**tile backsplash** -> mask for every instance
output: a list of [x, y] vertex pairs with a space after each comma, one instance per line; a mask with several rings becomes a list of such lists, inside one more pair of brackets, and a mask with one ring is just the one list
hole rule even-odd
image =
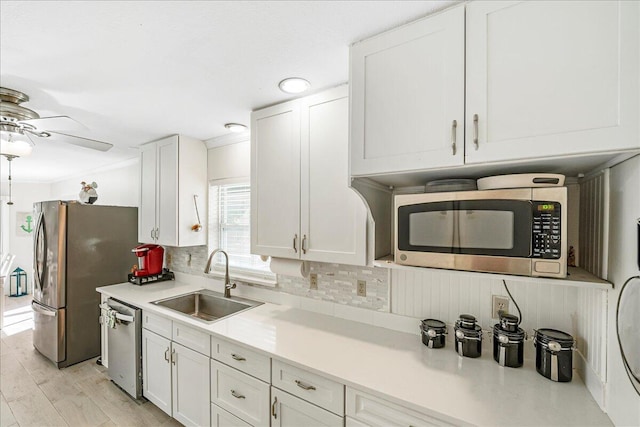
[[[274, 291], [366, 309], [386, 312], [390, 310], [390, 274], [388, 269], [313, 262], [309, 262], [310, 272], [318, 275], [318, 289], [310, 289], [309, 279], [277, 275], [277, 285]], [[165, 247], [166, 253], [166, 264], [171, 270], [194, 275], [205, 276], [204, 269], [209, 254], [207, 246], [196, 246], [192, 247]], [[366, 296], [362, 297], [357, 295], [357, 280], [366, 280]], [[260, 286], [249, 283], [245, 283], [250, 286]]]

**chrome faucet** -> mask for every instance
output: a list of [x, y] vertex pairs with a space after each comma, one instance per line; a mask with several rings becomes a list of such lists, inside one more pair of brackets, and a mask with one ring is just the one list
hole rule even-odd
[[221, 249], [217, 249], [212, 251], [209, 257], [203, 273], [209, 273], [211, 269], [212, 260], [216, 253], [220, 252], [220, 253], [224, 254], [226, 262], [225, 263], [225, 269], [224, 298], [230, 298], [231, 296], [230, 290], [236, 288], [236, 284], [230, 282], [229, 271], [229, 261], [227, 253]]

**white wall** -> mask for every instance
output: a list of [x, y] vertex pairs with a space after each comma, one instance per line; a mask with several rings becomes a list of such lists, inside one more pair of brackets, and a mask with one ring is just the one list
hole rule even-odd
[[638, 247], [636, 226], [636, 222], [640, 215], [640, 156], [636, 156], [611, 169], [610, 182], [610, 188], [609, 273], [608, 280], [614, 283], [615, 288], [609, 292], [608, 305], [608, 347], [607, 370], [608, 377], [606, 406], [609, 417], [617, 425], [640, 425], [640, 398], [629, 381], [620, 354], [616, 332], [616, 308], [620, 293], [620, 289], [627, 278], [638, 275], [637, 254]]
[[81, 182], [84, 181], [90, 183], [95, 181], [98, 185], [97, 191], [98, 195], [98, 199], [95, 204], [99, 205], [138, 206], [140, 186], [139, 181], [139, 158], [117, 164], [107, 168], [98, 169], [92, 172], [70, 178], [57, 182], [51, 184], [51, 195], [52, 199], [68, 200], [77, 200], [81, 189]]
[[[13, 253], [16, 257], [12, 266], [12, 270], [18, 267], [22, 268], [27, 273], [28, 281], [29, 293], [32, 293], [33, 285], [32, 279], [33, 275], [33, 233], [17, 232], [19, 226], [16, 222], [16, 212], [33, 212], [33, 204], [38, 201], [51, 200], [51, 186], [48, 184], [24, 184], [12, 183], [12, 200], [14, 204], [10, 206], [6, 205], [8, 190], [7, 182], [2, 182], [2, 201], [3, 205], [1, 223], [8, 223], [8, 227], [2, 227], [0, 232], [2, 233], [1, 240], [10, 253]], [[9, 286], [5, 286], [5, 293], [9, 293]]]
[[250, 141], [246, 141], [215, 148], [208, 149], [208, 180], [243, 177], [250, 177]]

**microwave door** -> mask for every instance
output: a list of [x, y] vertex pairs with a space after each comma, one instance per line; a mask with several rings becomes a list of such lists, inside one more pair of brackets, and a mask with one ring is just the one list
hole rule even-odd
[[457, 202], [457, 225], [458, 233], [457, 252], [463, 254], [529, 258], [531, 250], [531, 235], [532, 209], [530, 201], [504, 200], [469, 200]]
[[398, 248], [404, 251], [427, 252], [452, 253], [457, 245], [456, 220], [457, 214], [453, 208], [453, 202], [434, 202], [430, 203], [403, 206], [398, 209]]

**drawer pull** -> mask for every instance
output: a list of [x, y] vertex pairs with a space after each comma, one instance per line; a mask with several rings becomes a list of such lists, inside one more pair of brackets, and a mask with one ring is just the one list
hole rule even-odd
[[309, 385], [302, 382], [298, 380], [294, 380], [298, 387], [299, 387], [305, 390], [316, 390], [315, 386]]
[[277, 401], [277, 397], [274, 397], [274, 401], [271, 408], [272, 415], [274, 419], [277, 419], [276, 407]]
[[231, 395], [236, 398], [241, 399], [245, 399], [246, 397], [244, 395], [238, 394], [235, 390], [231, 390]]
[[243, 357], [236, 354], [231, 354], [231, 356], [234, 360], [239, 361], [246, 361], [246, 358]]

